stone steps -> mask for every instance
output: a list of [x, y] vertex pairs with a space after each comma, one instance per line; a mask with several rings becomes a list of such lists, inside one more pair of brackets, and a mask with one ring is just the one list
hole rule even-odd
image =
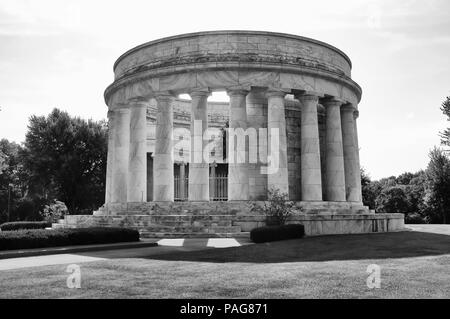
[[[170, 209], [168, 210], [162, 210], [158, 211], [148, 210], [136, 210], [118, 211], [113, 214], [113, 216], [180, 216], [207, 217], [213, 217], [215, 216], [223, 218], [232, 218], [235, 216], [253, 214], [246, 210], [236, 211], [230, 211], [230, 212], [222, 210], [217, 211], [205, 209], [192, 211], [176, 209]], [[307, 210], [300, 210], [294, 211], [294, 213], [307, 214], [349, 214], [349, 208], [312, 208]], [[366, 208], [355, 208], [351, 210], [353, 214], [358, 214], [362, 213], [366, 214], [372, 212]]]
[[129, 227], [141, 231], [145, 232], [160, 233], [201, 233], [205, 234], [220, 233], [236, 233], [241, 231], [241, 226], [188, 226], [184, 227], [176, 226], [156, 225], [141, 227], [137, 225], [135, 226]]
[[206, 222], [196, 222], [192, 223], [186, 222], [148, 222], [150, 223], [142, 222], [130, 224], [130, 226], [139, 227], [230, 227], [234, 224], [230, 221], [225, 221], [221, 222], [217, 221], [219, 222], [204, 223]]
[[[155, 210], [151, 209], [133, 210], [119, 211], [115, 212], [115, 215], [185, 215], [187, 214], [195, 216], [218, 216], [216, 215], [224, 216], [224, 210], [213, 210], [203, 209], [191, 210], [176, 208], [168, 208], [163, 210], [164, 209]], [[237, 215], [238, 211], [231, 212], [225, 211], [226, 215], [230, 216]]]
[[112, 215], [111, 218], [125, 218], [129, 217], [134, 219], [145, 218], [152, 219], [154, 220], [159, 219], [168, 221], [173, 220], [181, 220], [185, 221], [190, 220], [231, 220], [236, 216], [232, 215], [207, 215], [179, 214], [167, 214], [162, 215], [148, 214], [119, 214], [117, 215]]
[[[225, 217], [226, 221], [213, 221], [209, 218], [204, 218], [204, 222], [200, 222], [188, 223], [182, 220], [189, 220], [191, 216], [183, 216], [176, 215], [172, 216], [169, 216], [169, 221], [162, 223], [131, 222], [128, 224], [116, 224], [116, 222], [106, 221], [98, 221], [95, 226], [100, 227], [125, 227], [138, 230], [142, 238], [212, 238], [249, 237], [249, 233], [241, 232], [241, 226], [232, 226], [232, 219]], [[64, 219], [56, 223], [51, 224], [53, 229], [69, 228], [72, 226], [64, 224]], [[183, 221], [170, 220], [170, 218], [179, 218]]]
[[96, 224], [100, 226], [134, 227], [142, 228], [149, 227], [185, 227], [183, 228], [196, 227], [210, 228], [217, 227], [229, 227], [233, 226], [234, 217], [229, 215], [213, 215], [209, 216], [181, 215], [116, 215], [103, 218], [98, 217]]
[[223, 233], [200, 233], [184, 232], [186, 233], [180, 232], [178, 233], [152, 232], [144, 230], [141, 230], [140, 233], [141, 238], [249, 238], [251, 233], [247, 232]]

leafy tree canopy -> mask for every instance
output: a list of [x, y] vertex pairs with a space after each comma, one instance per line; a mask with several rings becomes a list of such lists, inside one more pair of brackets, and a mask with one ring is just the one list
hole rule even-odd
[[[447, 120], [450, 121], [450, 96], [448, 96], [444, 102], [442, 104], [440, 109], [445, 116], [447, 116]], [[450, 146], [450, 128], [447, 128], [446, 130], [440, 133], [441, 141], [442, 145], [449, 146]]]
[[377, 211], [381, 213], [407, 213], [409, 208], [410, 204], [407, 197], [403, 187], [399, 186], [394, 186], [383, 189], [379, 196], [376, 199]]
[[435, 148], [429, 153], [430, 161], [426, 171], [427, 181], [427, 185], [425, 201], [427, 206], [434, 212], [433, 219], [438, 222], [446, 223], [450, 221], [450, 160], [443, 150]]
[[101, 205], [104, 199], [104, 186], [106, 167], [107, 139], [107, 128], [105, 122], [86, 121], [77, 117], [72, 117], [66, 112], [55, 109], [47, 116], [34, 116], [30, 118], [23, 150], [21, 154], [25, 168], [29, 173], [28, 181], [31, 189], [35, 192], [61, 200], [67, 205], [70, 213], [78, 213], [84, 210], [92, 210]]

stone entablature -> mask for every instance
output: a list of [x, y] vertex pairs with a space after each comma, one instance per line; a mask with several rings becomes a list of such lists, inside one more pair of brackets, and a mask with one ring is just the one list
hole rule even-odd
[[357, 106], [361, 97], [361, 88], [350, 77], [351, 63], [347, 56], [339, 50], [327, 44], [314, 40], [286, 34], [245, 31], [217, 31], [182, 35], [154, 41], [135, 48], [125, 54], [115, 63], [115, 82], [105, 91], [105, 98], [108, 105], [126, 104], [130, 98], [151, 96], [158, 92], [171, 90], [174, 94], [188, 93], [192, 90], [205, 87], [211, 90], [225, 90], [230, 87], [243, 86], [273, 87], [289, 90], [300, 90], [313, 91], [323, 95], [330, 95]]

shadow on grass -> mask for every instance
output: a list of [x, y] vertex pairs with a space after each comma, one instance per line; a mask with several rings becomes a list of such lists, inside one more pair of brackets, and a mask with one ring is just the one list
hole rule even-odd
[[315, 237], [293, 240], [220, 249], [209, 249], [193, 251], [176, 251], [150, 255], [142, 258], [157, 260], [176, 261], [211, 262], [216, 263], [273, 263], [341, 260], [376, 259], [428, 256], [450, 254], [450, 236], [446, 235], [420, 232], [406, 232], [371, 234], [339, 235]]

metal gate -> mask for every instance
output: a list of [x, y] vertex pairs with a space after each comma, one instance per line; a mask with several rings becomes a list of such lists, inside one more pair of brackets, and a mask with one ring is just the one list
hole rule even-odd
[[228, 182], [227, 175], [225, 174], [218, 174], [214, 177], [210, 176], [209, 180], [210, 192], [210, 201], [227, 201], [228, 189]]
[[187, 201], [188, 197], [188, 177], [182, 178], [179, 176], [175, 176], [174, 181], [174, 200], [177, 201]]
[[[214, 177], [210, 176], [209, 178], [210, 196], [210, 201], [227, 201], [228, 189], [228, 179], [226, 174], [218, 174]], [[187, 177], [183, 178], [176, 175], [174, 178], [174, 201], [188, 201], [188, 195], [189, 183]]]

